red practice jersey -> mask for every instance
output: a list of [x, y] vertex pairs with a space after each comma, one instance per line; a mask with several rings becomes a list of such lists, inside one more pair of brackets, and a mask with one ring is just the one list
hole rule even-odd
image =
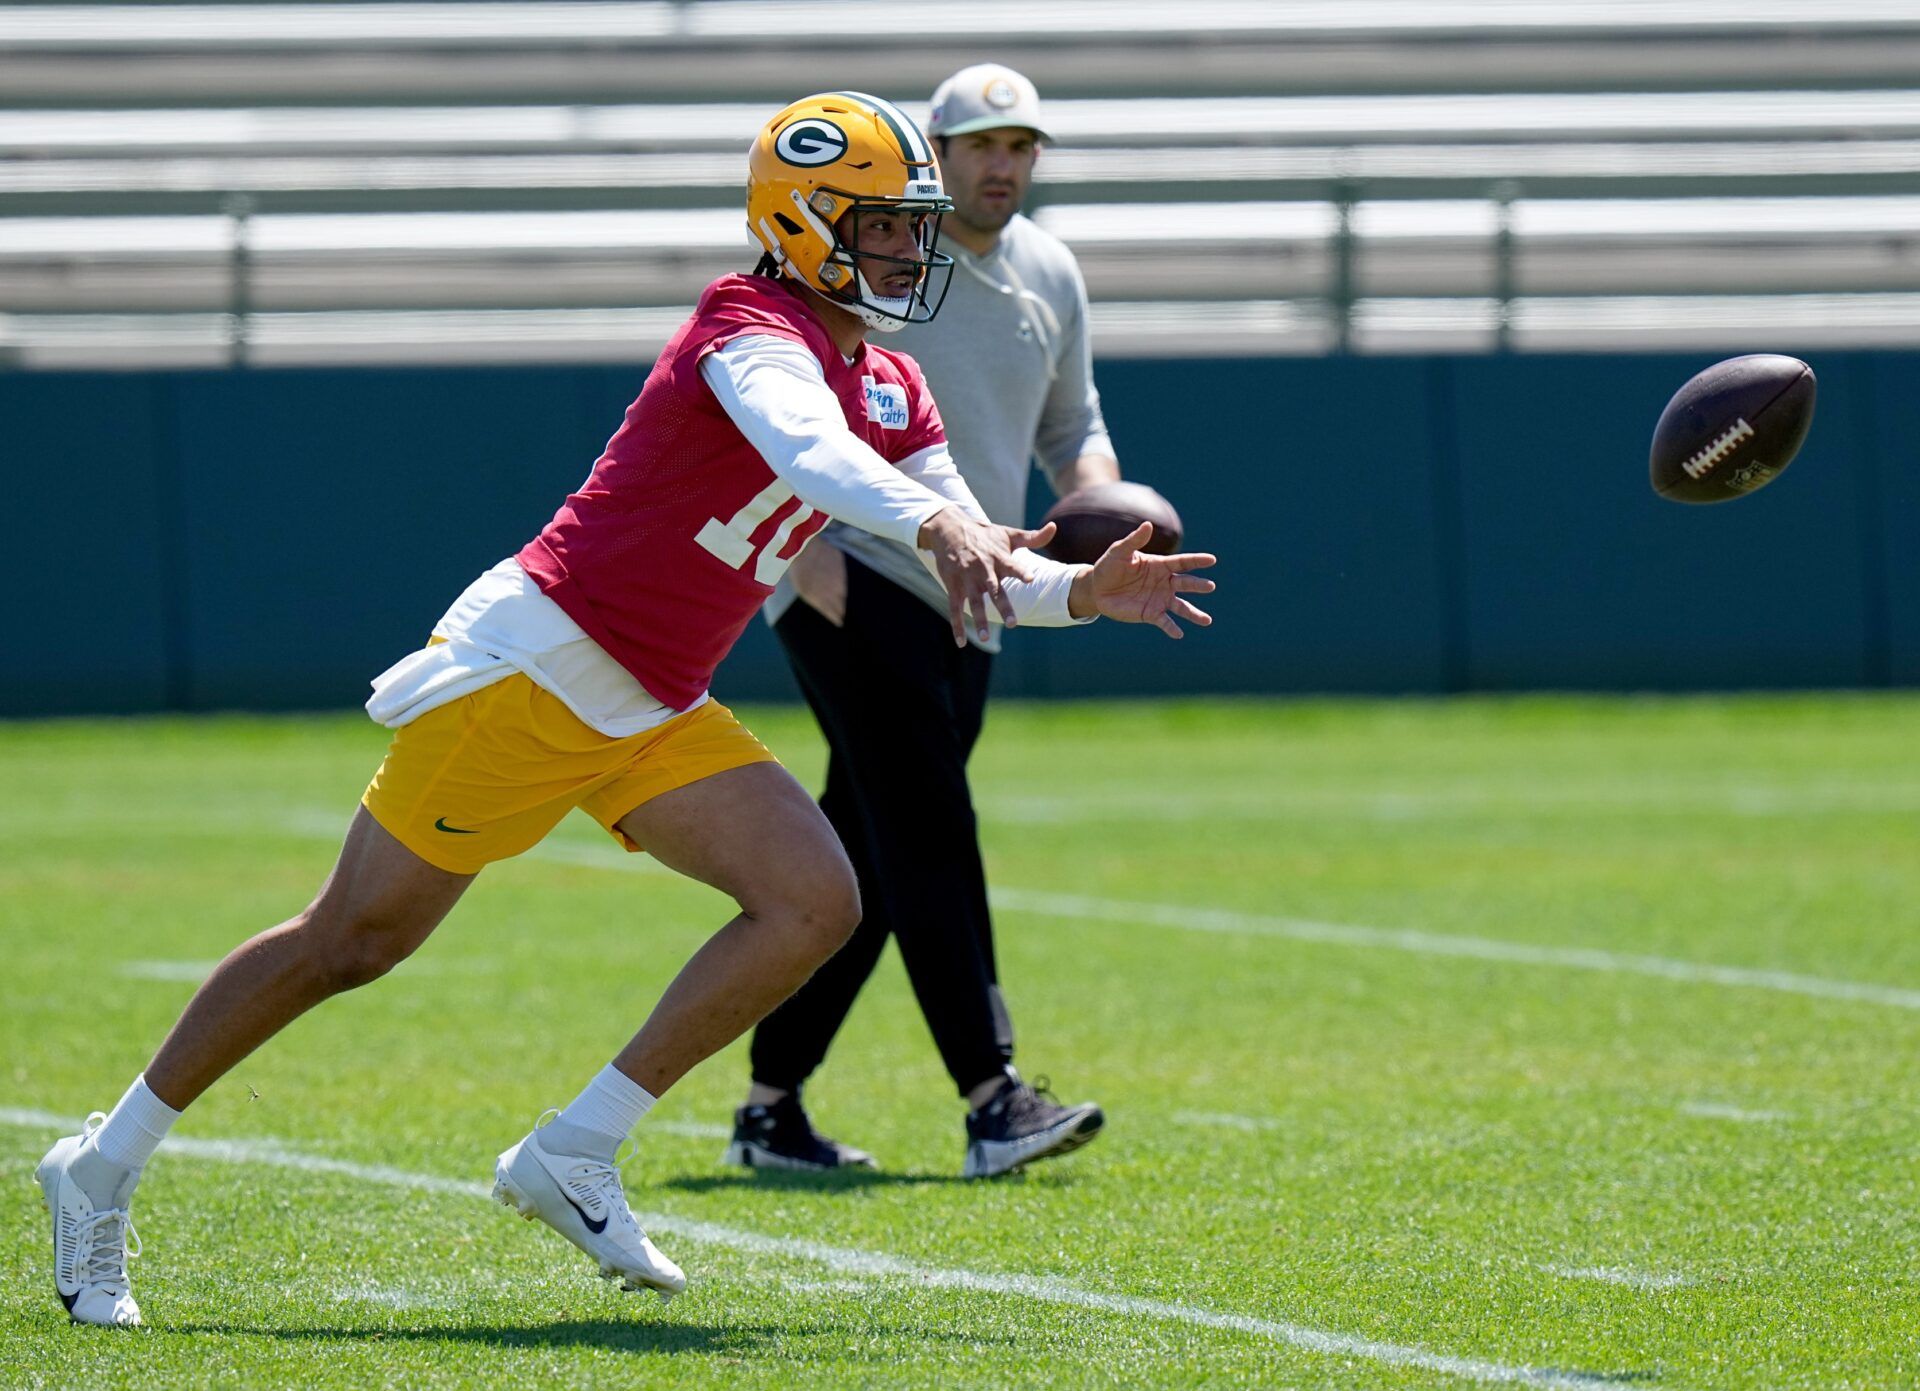
[[662, 354], [589, 477], [516, 558], [542, 590], [664, 705], [685, 710], [707, 690], [713, 673], [801, 547], [831, 519], [800, 501], [733, 424], [699, 373], [704, 355], [746, 335], [773, 335], [796, 341], [815, 355], [853, 433], [892, 463], [944, 441], [944, 430], [921, 372], [911, 358], [867, 344], [849, 365], [807, 303], [781, 281], [733, 273], [714, 281]]

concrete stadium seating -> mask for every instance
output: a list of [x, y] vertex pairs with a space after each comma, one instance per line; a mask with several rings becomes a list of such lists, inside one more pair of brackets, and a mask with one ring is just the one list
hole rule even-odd
[[1542, 6], [1521, 0], [1145, 3], [1044, 7], [994, 1], [922, 14], [867, 0], [687, 0], [683, 3], [0, 5], [0, 365], [51, 366], [367, 361], [585, 360], [648, 356], [705, 280], [751, 261], [737, 207], [742, 148], [771, 107], [805, 86], [865, 85], [923, 111], [926, 89], [953, 67], [989, 55], [1021, 66], [1042, 84], [1057, 145], [1043, 156], [1034, 214], [1076, 248], [1088, 276], [1102, 353], [1126, 355], [1716, 346], [1794, 324], [1835, 344], [1920, 343], [1920, 13], [1911, 0], [1837, 0], [1815, 15], [1769, 0], [1612, 0]]

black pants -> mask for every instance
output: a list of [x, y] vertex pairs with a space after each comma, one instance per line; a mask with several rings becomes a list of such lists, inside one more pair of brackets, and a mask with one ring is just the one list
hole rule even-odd
[[991, 666], [990, 654], [954, 645], [948, 621], [919, 598], [849, 557], [845, 625], [837, 628], [804, 602], [795, 602], [775, 629], [831, 749], [821, 807], [838, 833], [858, 876], [865, 914], [855, 934], [804, 986], [758, 1025], [751, 1046], [752, 1079], [767, 1086], [795, 1090], [815, 1071], [892, 934], [945, 1065], [962, 1095], [1003, 1071], [1013, 1056], [1012, 1028], [998, 989], [986, 888], [965, 766], [982, 726]]

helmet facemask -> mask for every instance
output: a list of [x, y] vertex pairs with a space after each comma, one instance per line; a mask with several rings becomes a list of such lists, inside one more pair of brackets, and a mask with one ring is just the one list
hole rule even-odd
[[[831, 189], [819, 189], [805, 202], [796, 195], [793, 202], [813, 233], [829, 247], [817, 273], [823, 297], [854, 314], [870, 329], [890, 333], [908, 324], [929, 322], [937, 313], [951, 284], [953, 258], [937, 249], [941, 218], [952, 204], [941, 195], [915, 200], [862, 197]], [[860, 233], [864, 220], [881, 216], [909, 218], [918, 253], [911, 259], [860, 249]], [[912, 284], [906, 295], [881, 294], [879, 283], [905, 269], [913, 274]]]
[[[773, 267], [853, 315], [870, 330], [890, 331], [934, 318], [950, 284], [953, 260], [937, 249], [941, 216], [953, 206], [942, 185], [934, 149], [910, 118], [891, 103], [862, 93], [838, 92], [804, 98], [780, 112], [763, 129], [749, 153], [748, 227]], [[873, 217], [909, 218], [912, 252], [906, 256], [907, 237], [884, 236], [891, 253], [860, 250], [860, 232]], [[900, 294], [884, 294], [888, 277], [911, 282]]]

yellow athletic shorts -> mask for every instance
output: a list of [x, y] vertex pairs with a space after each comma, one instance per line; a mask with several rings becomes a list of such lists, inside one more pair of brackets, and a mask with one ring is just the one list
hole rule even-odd
[[652, 798], [720, 772], [758, 762], [778, 760], [725, 707], [712, 700], [653, 729], [625, 738], [613, 739], [584, 724], [557, 698], [519, 672], [422, 715], [399, 729], [361, 801], [380, 825], [425, 861], [452, 872], [469, 874], [535, 846], [575, 805], [584, 808], [630, 852], [644, 849], [614, 828], [616, 821]]

